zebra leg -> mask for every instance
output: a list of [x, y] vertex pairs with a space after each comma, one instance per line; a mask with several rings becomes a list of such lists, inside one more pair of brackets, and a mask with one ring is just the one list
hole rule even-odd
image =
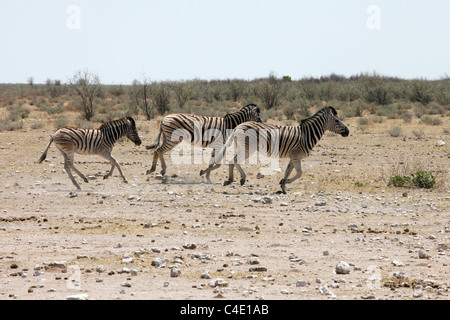
[[[301, 160], [299, 159], [294, 159], [292, 160], [291, 161], [293, 166], [296, 170], [296, 174], [292, 178], [286, 179], [282, 179], [285, 180], [285, 183], [283, 184], [282, 185], [280, 181], [282, 191], [284, 194], [286, 193], [285, 188], [285, 184], [290, 183], [291, 183], [301, 177], [302, 173], [301, 164]], [[291, 170], [292, 172], [292, 169]]]
[[235, 164], [231, 163], [229, 165], [229, 175], [228, 180], [227, 180], [222, 184], [225, 186], [229, 185], [230, 184], [234, 181], [234, 175], [233, 173], [234, 169], [234, 165]]
[[166, 172], [167, 166], [163, 156], [165, 154], [161, 152], [159, 157], [160, 159], [162, 169], [160, 174], [164, 176]]
[[215, 149], [213, 149], [211, 157], [209, 163], [208, 168], [205, 170], [201, 170], [200, 172], [200, 176], [203, 176], [206, 172], [206, 175], [207, 183], [210, 184], [212, 183], [210, 176], [211, 171], [212, 171], [220, 167], [222, 165], [220, 164], [215, 164]]
[[[64, 157], [64, 168], [69, 177], [72, 182], [76, 187], [79, 190], [81, 190], [81, 188], [74, 178], [71, 171], [71, 167], [73, 167], [73, 164], [70, 162], [73, 162], [73, 155], [70, 160], [68, 156], [68, 155], [60, 149]], [[77, 173], [80, 172], [74, 168]]]
[[240, 183], [241, 186], [245, 184], [246, 179], [246, 175], [242, 168], [239, 164], [236, 164], [236, 166], [241, 176]]
[[151, 169], [147, 170], [146, 173], [147, 175], [153, 173], [156, 169], [157, 162], [158, 158], [158, 152], [157, 150], [154, 152], [152, 165]]
[[289, 176], [291, 173], [293, 169], [293, 167], [292, 160], [290, 160], [286, 169], [285, 173], [284, 178], [280, 180], [280, 184], [282, 191], [282, 193], [286, 194], [285, 190], [285, 187], [286, 181]]
[[116, 166], [119, 171], [119, 172], [125, 183], [129, 183], [128, 182], [123, 174], [123, 173], [120, 166], [116, 160], [110, 153], [106, 152], [104, 153], [102, 153], [101, 156], [110, 161], [111, 165], [111, 168], [108, 174], [105, 175], [104, 178], [105, 179], [109, 178], [112, 174]]

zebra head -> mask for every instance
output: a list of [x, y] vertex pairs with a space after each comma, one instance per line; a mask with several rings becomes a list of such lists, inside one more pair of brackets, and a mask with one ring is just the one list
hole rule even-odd
[[234, 113], [229, 113], [224, 116], [225, 125], [226, 129], [234, 129], [238, 125], [245, 122], [252, 121], [261, 122], [260, 111], [259, 107], [254, 104], [249, 104]]
[[327, 130], [328, 130], [337, 134], [339, 134], [344, 137], [347, 137], [349, 134], [349, 130], [342, 122], [337, 116], [337, 112], [334, 107], [330, 106], [323, 109], [326, 115], [327, 120], [325, 125]]
[[126, 118], [126, 119], [128, 126], [127, 134], [127, 138], [129, 139], [137, 145], [137, 146], [141, 145], [141, 140], [139, 136], [137, 131], [135, 122], [133, 118], [129, 117]]
[[243, 108], [241, 109], [247, 111], [248, 116], [247, 116], [249, 120], [248, 121], [262, 122], [260, 113], [260, 109], [257, 105], [253, 104], [248, 104]]

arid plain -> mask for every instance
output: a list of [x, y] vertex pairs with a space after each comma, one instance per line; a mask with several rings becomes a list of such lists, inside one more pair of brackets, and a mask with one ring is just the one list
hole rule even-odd
[[[228, 169], [224, 166], [212, 173], [213, 184], [206, 184], [199, 173], [207, 164], [173, 164], [170, 155], [166, 156], [168, 166], [166, 182], [157, 173], [146, 175], [153, 153], [144, 147], [153, 142], [157, 134], [158, 122], [137, 118], [137, 125], [143, 144], [137, 147], [125, 139], [116, 144], [113, 153], [128, 180], [128, 184], [124, 184], [117, 171], [107, 180], [102, 179], [111, 165], [98, 156], [75, 156], [76, 165], [90, 180], [87, 185], [76, 175], [83, 191], [77, 191], [63, 170], [63, 158], [55, 146], [51, 147], [46, 162], [36, 164], [56, 127], [47, 114], [30, 106], [31, 112], [20, 130], [0, 132], [0, 299], [312, 299], [450, 299], [450, 264], [449, 117], [443, 117], [440, 126], [427, 125], [414, 118], [410, 123], [389, 119], [381, 123], [370, 122], [361, 128], [356, 117], [344, 120], [351, 131], [347, 138], [327, 133], [303, 163], [303, 177], [287, 187], [287, 195], [276, 194], [287, 160], [281, 160], [280, 169], [260, 177], [261, 165], [243, 166], [249, 180], [241, 187], [238, 182], [226, 187], [222, 186]], [[396, 174], [411, 174], [419, 169], [432, 171], [436, 178], [436, 188], [430, 189], [388, 187], [389, 178]], [[402, 129], [396, 138], [387, 132], [396, 125]], [[44, 126], [34, 129], [32, 124], [41, 120]], [[414, 129], [424, 133], [419, 137], [413, 134]], [[77, 117], [69, 111], [67, 117]]]

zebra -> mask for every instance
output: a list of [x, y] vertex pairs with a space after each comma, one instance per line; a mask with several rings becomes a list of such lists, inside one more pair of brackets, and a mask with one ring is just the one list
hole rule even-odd
[[[179, 113], [166, 116], [162, 120], [157, 138], [154, 144], [145, 147], [148, 150], [155, 149], [151, 169], [145, 171], [147, 175], [155, 171], [158, 159], [159, 157], [162, 167], [161, 174], [165, 176], [167, 166], [163, 156], [166, 152], [171, 150], [182, 141], [171, 138], [175, 130], [183, 129], [190, 134], [191, 143], [200, 144], [204, 148], [214, 146], [213, 142], [220, 143], [220, 148], [226, 140], [226, 131], [234, 128], [238, 125], [247, 121], [252, 121], [261, 122], [260, 111], [259, 107], [254, 104], [248, 104], [235, 113], [226, 114], [224, 117], [211, 117], [196, 115]], [[222, 135], [222, 140], [216, 140], [217, 136], [213, 141], [208, 140], [202, 135], [195, 134], [199, 129], [203, 132], [212, 129], [218, 130]], [[209, 172], [206, 177], [208, 183], [211, 183]], [[215, 154], [215, 149], [213, 149], [211, 161]], [[163, 140], [160, 146], [161, 136], [163, 136]], [[193, 141], [195, 137], [199, 141]], [[200, 128], [196, 128], [196, 125], [201, 126]]]
[[[301, 160], [308, 156], [313, 148], [323, 135], [326, 129], [346, 137], [349, 135], [349, 129], [338, 119], [337, 112], [334, 107], [328, 106], [320, 110], [309, 118], [302, 120], [299, 126], [279, 126], [262, 123], [250, 122], [243, 123], [235, 128], [218, 155], [215, 163], [210, 165], [204, 172], [208, 173], [218, 168], [223, 158], [226, 149], [235, 140], [237, 144], [237, 151], [232, 161], [229, 165], [229, 176], [223, 185], [229, 185], [234, 181], [233, 172], [235, 165], [241, 175], [240, 184], [244, 185], [246, 176], [238, 161], [238, 154], [247, 160], [251, 154], [256, 151], [256, 146], [261, 146], [262, 151], [266, 151], [268, 156], [277, 156], [280, 158], [289, 158], [289, 162], [286, 169], [283, 179], [279, 182], [282, 190], [277, 192], [286, 194], [285, 185], [292, 182], [301, 177], [302, 173], [301, 164]], [[249, 145], [249, 139], [245, 139], [245, 136], [249, 137], [250, 130], [254, 130], [257, 141], [253, 141], [252, 146]], [[289, 176], [295, 167], [297, 173], [291, 179]], [[273, 143], [273, 139], [277, 139], [275, 145], [274, 150], [270, 150]]]
[[72, 182], [76, 186], [78, 190], [82, 190], [74, 178], [71, 171], [72, 168], [87, 184], [88, 180], [74, 165], [74, 153], [89, 155], [99, 155], [111, 162], [111, 170], [103, 177], [106, 179], [112, 175], [115, 167], [119, 170], [121, 176], [126, 184], [127, 182], [118, 163], [111, 154], [112, 148], [117, 140], [125, 136], [138, 146], [142, 143], [137, 131], [134, 119], [130, 117], [125, 118], [104, 123], [97, 129], [87, 129], [71, 127], [64, 127], [57, 130], [51, 137], [49, 143], [37, 163], [42, 163], [45, 159], [50, 146], [54, 141], [56, 146], [64, 156], [64, 168]]

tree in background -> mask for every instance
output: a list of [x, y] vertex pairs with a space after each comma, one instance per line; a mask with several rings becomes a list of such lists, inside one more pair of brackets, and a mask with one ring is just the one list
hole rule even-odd
[[69, 85], [72, 90], [80, 97], [81, 101], [81, 110], [85, 119], [89, 121], [94, 115], [94, 102], [95, 98], [101, 96], [102, 90], [99, 76], [95, 74], [91, 73], [87, 70], [82, 71], [77, 71], [74, 75], [69, 81]]
[[274, 73], [270, 73], [269, 77], [261, 82], [256, 89], [256, 95], [260, 98], [267, 109], [272, 109], [280, 104], [280, 100], [283, 94], [284, 87], [283, 84], [284, 84], [282, 80], [278, 79]]
[[154, 116], [154, 106], [151, 102], [151, 97], [150, 86], [146, 77], [144, 75], [142, 82], [138, 80], [134, 80], [128, 93], [129, 102], [129, 106], [133, 114], [138, 114], [139, 109], [143, 111], [145, 115], [147, 120], [151, 120]]

